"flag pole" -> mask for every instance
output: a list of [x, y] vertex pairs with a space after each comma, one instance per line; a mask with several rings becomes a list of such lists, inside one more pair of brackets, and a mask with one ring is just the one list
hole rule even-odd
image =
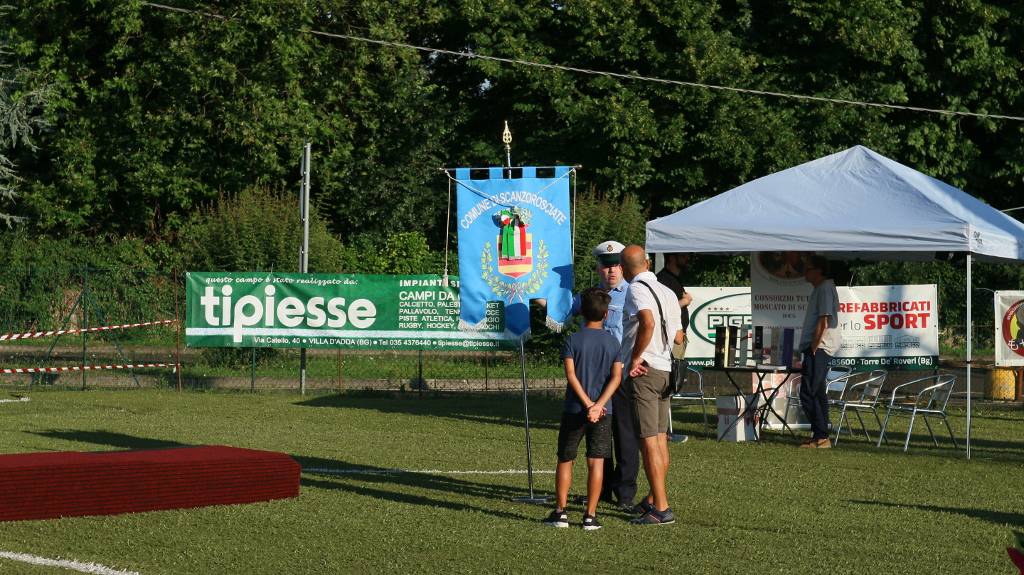
[[[528, 407], [528, 396], [525, 345], [526, 334], [524, 332], [519, 339], [523, 409], [527, 459], [528, 495], [524, 496], [513, 497], [512, 501], [536, 504], [545, 504], [550, 501], [550, 497], [543, 496], [539, 497], [535, 495], [533, 479], [532, 458], [532, 453]], [[506, 177], [511, 177], [510, 146], [512, 139], [507, 121], [505, 121], [502, 137], [506, 153]]]

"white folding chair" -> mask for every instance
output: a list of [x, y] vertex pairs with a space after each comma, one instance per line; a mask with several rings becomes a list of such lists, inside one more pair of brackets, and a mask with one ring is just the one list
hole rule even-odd
[[[830, 368], [826, 375], [826, 394], [829, 400], [829, 405], [835, 405], [842, 400], [847, 386], [847, 381], [852, 373], [852, 369], [848, 366], [835, 366]], [[802, 410], [802, 406], [799, 395], [799, 388], [802, 383], [802, 377], [799, 375], [795, 375], [790, 378], [789, 385], [787, 389], [787, 402], [784, 417], [788, 422], [788, 416], [791, 406]]]
[[841, 407], [839, 420], [833, 445], [837, 444], [845, 420], [848, 431], [852, 434], [847, 416], [847, 411], [851, 411], [857, 416], [867, 441], [871, 441], [860, 413], [862, 411], [871, 411], [874, 415], [881, 431], [882, 424], [877, 411], [877, 403], [887, 375], [886, 370], [875, 370], [846, 377], [847, 386], [844, 392], [844, 398], [837, 401], [836, 405]]
[[[938, 447], [938, 442], [928, 421], [928, 417], [941, 417], [946, 426], [954, 446], [958, 448], [956, 441], [946, 415], [946, 407], [953, 390], [956, 379], [955, 375], [943, 373], [916, 379], [894, 387], [886, 412], [886, 416], [881, 428], [878, 447], [884, 439], [885, 431], [892, 415], [906, 413], [910, 415], [910, 419], [904, 447], [904, 453], [908, 450], [911, 434], [916, 417], [920, 414], [924, 421], [935, 446]], [[925, 385], [916, 395], [903, 397], [898, 401], [897, 396], [901, 394], [900, 390], [913, 385]]]

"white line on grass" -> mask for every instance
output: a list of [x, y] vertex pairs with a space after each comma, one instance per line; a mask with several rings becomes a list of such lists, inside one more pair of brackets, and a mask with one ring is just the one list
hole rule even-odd
[[[378, 469], [356, 468], [343, 469], [325, 468], [303, 468], [302, 472], [323, 474], [346, 475], [375, 475], [408, 474], [455, 475], [519, 475], [529, 473], [524, 469], [484, 470], [411, 470], [394, 468], [390, 469]], [[554, 470], [534, 470], [533, 474], [554, 474]]]
[[0, 558], [43, 566], [58, 567], [90, 574], [99, 575], [139, 575], [139, 572], [119, 570], [94, 563], [85, 563], [71, 560], [55, 559], [51, 559], [34, 555], [23, 553], [0, 551]]
[[17, 397], [14, 399], [0, 399], [0, 403], [9, 403], [26, 402], [31, 401], [31, 399], [27, 397]]

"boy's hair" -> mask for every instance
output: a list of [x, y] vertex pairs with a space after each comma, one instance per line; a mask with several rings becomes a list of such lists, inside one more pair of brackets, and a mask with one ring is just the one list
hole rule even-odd
[[585, 290], [581, 293], [580, 299], [581, 301], [580, 306], [581, 314], [586, 321], [591, 322], [595, 322], [603, 320], [607, 312], [611, 299], [610, 295], [602, 289], [592, 287]]

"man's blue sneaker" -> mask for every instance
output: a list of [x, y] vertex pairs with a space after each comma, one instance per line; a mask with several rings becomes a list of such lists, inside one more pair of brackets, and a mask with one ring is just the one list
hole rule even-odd
[[652, 508], [650, 511], [631, 521], [632, 524], [641, 525], [666, 525], [675, 523], [675, 517], [670, 507], [665, 510], [660, 512]]

